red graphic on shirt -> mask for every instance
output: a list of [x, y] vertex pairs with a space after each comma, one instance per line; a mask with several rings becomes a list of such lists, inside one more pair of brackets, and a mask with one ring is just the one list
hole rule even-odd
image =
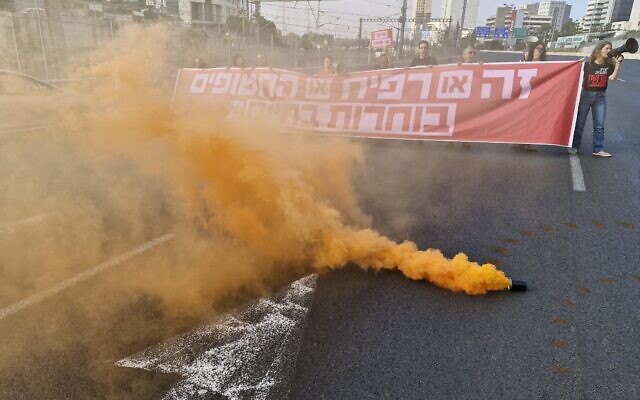
[[592, 74], [588, 75], [588, 86], [592, 88], [603, 88], [607, 86], [607, 81], [608, 77], [607, 75], [599, 74]]

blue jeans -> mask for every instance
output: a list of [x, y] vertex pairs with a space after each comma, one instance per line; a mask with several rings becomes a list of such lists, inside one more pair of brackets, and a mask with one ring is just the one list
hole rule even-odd
[[590, 108], [592, 110], [593, 126], [593, 152], [598, 152], [604, 149], [604, 126], [606, 114], [606, 98], [605, 91], [591, 91], [583, 90], [580, 98], [576, 123], [574, 134], [572, 147], [578, 149], [580, 148], [584, 128]]

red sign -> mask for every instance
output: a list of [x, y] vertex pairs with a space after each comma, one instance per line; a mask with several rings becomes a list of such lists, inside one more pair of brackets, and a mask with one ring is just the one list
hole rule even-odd
[[174, 95], [174, 106], [187, 106], [193, 101], [214, 106], [226, 103], [233, 115], [248, 117], [266, 113], [300, 129], [329, 134], [364, 137], [498, 143], [522, 143], [570, 146], [582, 81], [582, 63], [578, 61], [477, 64], [389, 69], [320, 77], [312, 77], [296, 72], [273, 69], [183, 69], [179, 72]]
[[389, 47], [393, 46], [393, 42], [392, 29], [391, 28], [387, 29], [374, 31], [370, 33], [370, 48], [380, 48]]

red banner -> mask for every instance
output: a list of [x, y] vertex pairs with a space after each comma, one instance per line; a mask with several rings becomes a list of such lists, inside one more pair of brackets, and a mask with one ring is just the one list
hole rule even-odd
[[174, 105], [180, 106], [195, 102], [215, 105], [228, 104], [231, 114], [251, 117], [263, 113], [279, 117], [286, 123], [298, 128], [328, 134], [365, 137], [498, 143], [522, 143], [570, 146], [582, 81], [582, 62], [562, 62], [471, 64], [389, 69], [330, 76], [314, 77], [291, 71], [263, 68], [249, 69], [229, 68], [207, 69], [183, 69], [179, 71], [174, 94]]

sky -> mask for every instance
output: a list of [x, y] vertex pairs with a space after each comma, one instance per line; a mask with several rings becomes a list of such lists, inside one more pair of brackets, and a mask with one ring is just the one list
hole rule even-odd
[[[366, 18], [391, 16], [397, 18], [400, 14], [402, 0], [321, 0], [320, 6], [319, 30], [324, 33], [336, 34], [340, 37], [357, 37], [360, 17]], [[267, 2], [270, 0], [263, 0], [262, 7], [262, 14], [267, 18], [274, 21], [279, 28], [288, 32], [305, 33], [310, 27], [313, 32], [316, 28], [317, 1], [292, 0], [285, 3], [281, 2]], [[479, 0], [478, 25], [485, 25], [486, 18], [496, 13], [496, 8], [504, 4], [506, 0]], [[586, 11], [587, 0], [567, 0], [572, 5], [571, 18], [575, 20], [580, 18]], [[432, 13], [435, 18], [440, 16], [441, 0], [432, 0]], [[362, 30], [366, 32], [383, 27], [386, 25], [367, 22]], [[537, 0], [517, 0], [508, 3], [516, 5], [532, 3]], [[414, 0], [408, 0], [408, 7], [407, 16], [411, 16]], [[283, 18], [285, 22], [283, 27]]]

